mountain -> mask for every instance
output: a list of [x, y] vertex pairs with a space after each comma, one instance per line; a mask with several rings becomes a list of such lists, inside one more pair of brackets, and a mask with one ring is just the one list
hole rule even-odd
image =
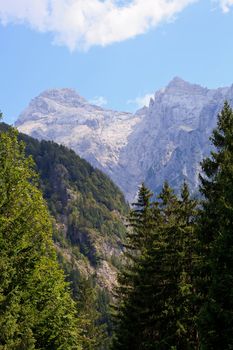
[[99, 168], [104, 170], [108, 169], [107, 173], [111, 173], [111, 168], [119, 162], [120, 150], [126, 146], [128, 136], [131, 134], [134, 127], [140, 120], [140, 116], [134, 115], [127, 113], [107, 110], [91, 104], [77, 94], [74, 90], [68, 89], [61, 89], [59, 90], [47, 90], [31, 101], [30, 105], [20, 116], [16, 124], [20, 131], [39, 139], [52, 140], [65, 145], [75, 150], [79, 155]]
[[[209, 137], [216, 124], [216, 119], [218, 112], [222, 109], [224, 101], [227, 99], [231, 104], [233, 101], [233, 87], [215, 89], [211, 90], [185, 81], [177, 77], [170, 82], [166, 88], [156, 92], [141, 122], [130, 136], [128, 144], [124, 149], [120, 158], [119, 167], [124, 168], [127, 179], [131, 179], [131, 185], [129, 195], [133, 195], [133, 188], [136, 188], [137, 182], [144, 181], [156, 194], [160, 191], [162, 183], [167, 179], [173, 188], [177, 189], [184, 180], [188, 182], [193, 192], [197, 191], [200, 168], [200, 162], [210, 151], [210, 146]], [[124, 191], [127, 188], [122, 187]]]
[[[84, 278], [92, 277], [100, 287], [110, 292], [115, 284], [122, 247], [122, 240], [125, 235], [124, 221], [129, 209], [121, 192], [108, 176], [104, 174], [99, 170], [94, 168], [86, 161], [78, 156], [74, 151], [50, 141], [39, 141], [28, 136], [20, 133], [18, 138], [26, 144], [26, 154], [33, 157], [39, 177], [39, 185], [42, 191], [50, 212], [54, 220], [54, 239], [56, 248], [63, 265], [67, 267], [67, 272], [72, 273], [76, 272]], [[0, 122], [0, 132], [10, 128], [5, 124]], [[80, 282], [80, 277], [71, 281], [76, 284]]]
[[186, 179], [194, 192], [198, 186], [198, 175], [200, 171], [200, 162], [210, 151], [209, 135], [216, 123], [216, 117], [226, 99], [231, 103], [233, 102], [233, 86], [225, 88], [209, 89], [185, 81], [177, 77], [169, 83], [167, 87], [156, 92], [148, 107], [144, 108], [133, 114], [108, 110], [90, 104], [73, 90], [68, 89], [50, 90], [44, 92], [34, 99], [18, 118], [16, 125], [20, 131], [40, 139], [52, 140], [70, 147], [96, 167], [106, 172], [122, 190], [130, 202], [134, 199], [139, 184], [143, 181], [156, 193], [166, 178], [175, 189]]

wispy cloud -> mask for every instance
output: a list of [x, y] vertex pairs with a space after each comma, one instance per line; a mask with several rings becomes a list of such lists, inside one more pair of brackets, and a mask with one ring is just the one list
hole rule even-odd
[[231, 6], [233, 6], [233, 0], [219, 0], [221, 7], [224, 13], [225, 11], [225, 13], [229, 12]]
[[148, 93], [143, 96], [139, 96], [134, 99], [131, 99], [126, 102], [129, 104], [135, 105], [137, 108], [141, 108], [145, 106], [149, 106], [150, 101], [151, 97], [153, 100], [154, 94], [152, 93]]
[[[94, 45], [98, 45], [105, 46], [112, 43], [125, 40], [147, 32], [150, 28], [155, 27], [162, 22], [171, 20], [187, 6], [199, 0], [133, 0], [129, 1], [109, 0], [0, 0], [0, 19], [3, 24], [14, 23], [23, 23], [40, 32], [50, 32], [54, 34], [54, 39], [55, 43], [68, 46], [71, 51], [77, 48], [87, 49]], [[222, 6], [225, 10], [232, 4], [232, 0], [222, 0]]]
[[101, 107], [107, 105], [107, 99], [105, 97], [101, 96], [97, 96], [93, 98], [90, 102], [90, 103]]

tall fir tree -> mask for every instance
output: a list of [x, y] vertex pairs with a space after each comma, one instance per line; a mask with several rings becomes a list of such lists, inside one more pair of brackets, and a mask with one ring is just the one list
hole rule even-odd
[[177, 309], [177, 329], [176, 333], [177, 337], [177, 349], [199, 349], [199, 342], [197, 328], [197, 314], [195, 282], [197, 267], [199, 264], [199, 258], [197, 254], [197, 240], [196, 219], [198, 211], [198, 201], [190, 197], [189, 189], [186, 183], [184, 183], [181, 189], [181, 197], [179, 201], [179, 208], [177, 214], [177, 223], [176, 228], [177, 232], [176, 249], [178, 256], [178, 264], [177, 266], [178, 278], [177, 282], [178, 286], [178, 292], [176, 301]]
[[[145, 201], [147, 211], [143, 205], [138, 219], [138, 211], [133, 215], [134, 219], [132, 229], [136, 233], [131, 238], [137, 237], [138, 227], [146, 234], [145, 243], [141, 244], [142, 248], [133, 265], [134, 269], [130, 277], [130, 288], [122, 290], [126, 293], [121, 296], [121, 304], [118, 313], [119, 322], [116, 334], [116, 340], [112, 349], [133, 349], [137, 350], [152, 349], [196, 349], [195, 311], [192, 306], [193, 299], [192, 268], [194, 257], [193, 247], [195, 240], [195, 234], [193, 222], [196, 209], [196, 202], [190, 199], [187, 186], [183, 185], [181, 199], [177, 198], [167, 183], [165, 183], [158, 202], [151, 204]], [[141, 215], [147, 212], [144, 223]], [[120, 278], [121, 287], [122, 289], [122, 282]], [[144, 225], [140, 226], [143, 221]], [[142, 227], [147, 230], [143, 231]]]
[[159, 197], [159, 206], [162, 219], [158, 233], [144, 261], [145, 265], [142, 274], [143, 278], [146, 279], [142, 285], [141, 293], [146, 290], [144, 310], [148, 310], [145, 319], [145, 333], [141, 349], [193, 349], [197, 348], [197, 340], [195, 322], [195, 310], [193, 307], [194, 291], [193, 280], [193, 267], [195, 259], [194, 242], [195, 244], [195, 230], [194, 221], [197, 204], [195, 200], [190, 199], [188, 187], [185, 183], [181, 190], [181, 199], [176, 197], [166, 181]]
[[203, 204], [199, 222], [200, 230], [201, 264], [199, 289], [202, 305], [199, 317], [199, 331], [200, 335], [201, 349], [233, 349], [233, 112], [228, 103], [226, 101], [218, 119], [217, 127], [213, 132], [211, 140], [215, 148], [210, 157], [204, 160], [202, 164], [202, 168], [204, 173], [201, 177], [201, 191], [204, 196]]
[[115, 336], [113, 342], [113, 349], [136, 349], [140, 338], [139, 323], [135, 320], [139, 320], [138, 316], [137, 307], [132, 301], [132, 295], [135, 289], [135, 283], [137, 283], [138, 271], [140, 264], [141, 257], [146, 251], [150, 241], [151, 244], [151, 236], [155, 220], [153, 218], [151, 198], [154, 195], [142, 184], [138, 193], [138, 201], [133, 204], [134, 209], [131, 211], [129, 219], [129, 227], [125, 249], [126, 262], [123, 270], [119, 276], [119, 285], [117, 289], [116, 296], [117, 303], [114, 309]]
[[51, 221], [44, 201], [40, 192], [37, 187], [37, 176], [33, 169], [33, 162], [31, 158], [26, 158], [24, 152], [24, 145], [17, 140], [17, 132], [12, 128], [9, 133], [0, 133], [0, 258], [0, 349], [9, 350], [57, 349], [61, 350], [80, 349], [78, 323], [76, 315], [76, 306], [71, 298], [68, 286], [64, 281], [64, 274], [58, 266], [52, 240], [52, 230]]

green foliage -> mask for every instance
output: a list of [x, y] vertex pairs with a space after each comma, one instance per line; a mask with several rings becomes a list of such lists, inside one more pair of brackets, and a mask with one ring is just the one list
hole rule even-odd
[[77, 261], [75, 259], [70, 262], [66, 260], [63, 256], [59, 254], [58, 257], [63, 268], [72, 287], [73, 297], [76, 301], [78, 306], [78, 315], [80, 326], [80, 342], [83, 350], [105, 350], [108, 348], [103, 346], [107, 343], [110, 332], [106, 327], [110, 324], [108, 305], [110, 303], [110, 299], [103, 299], [102, 294], [108, 293], [101, 289], [96, 284], [95, 278], [91, 276], [87, 277], [82, 275], [77, 267]]
[[136, 299], [136, 289], [138, 285], [138, 279], [141, 257], [147, 246], [147, 239], [150, 240], [152, 224], [152, 220], [151, 200], [152, 194], [142, 183], [138, 196], [138, 201], [133, 204], [135, 209], [131, 211], [129, 219], [130, 225], [125, 247], [126, 249], [126, 263], [124, 268], [119, 276], [119, 286], [116, 291], [117, 302], [113, 308], [113, 312], [115, 327], [115, 334], [112, 349], [137, 349], [140, 345], [140, 339], [142, 335], [142, 332], [140, 328], [140, 316], [138, 312], [138, 307]]
[[[95, 283], [93, 279], [89, 278], [90, 279], [82, 279], [81, 282], [79, 297], [78, 303], [81, 311], [80, 314], [80, 318], [82, 322], [82, 341], [83, 349], [88, 350], [103, 349], [107, 349], [102, 347], [107, 339], [107, 335], [104, 324], [106, 322], [101, 322], [101, 315], [98, 309], [98, 297], [97, 293], [98, 289], [96, 288]], [[106, 306], [106, 300], [105, 303]]]
[[[75, 152], [55, 143], [47, 141], [38, 141], [26, 135], [19, 134], [19, 138], [25, 142], [26, 146], [26, 154], [32, 156], [35, 162], [36, 169], [40, 176], [40, 187], [47, 202], [51, 213], [59, 224], [62, 224], [66, 235], [72, 244], [77, 244], [81, 247], [83, 245], [90, 250], [90, 255], [96, 253], [91, 251], [93, 248], [90, 237], [94, 231], [103, 237], [112, 237], [116, 239], [124, 237], [125, 231], [121, 216], [128, 212], [128, 207], [124, 200], [123, 194], [119, 190], [107, 176], [97, 169], [95, 169], [87, 162], [79, 157]], [[10, 127], [2, 123], [0, 126], [0, 130], [6, 130]]]
[[[114, 263], [120, 267], [121, 262], [111, 258], [102, 245], [113, 247], [120, 254], [122, 247], [120, 242], [125, 235], [126, 230], [124, 226], [122, 218], [129, 209], [122, 194], [109, 178], [70, 150], [53, 142], [44, 141], [40, 142], [26, 135], [21, 134], [17, 136], [26, 143], [26, 155], [31, 155], [35, 161], [35, 167], [39, 175], [38, 182], [53, 218], [53, 239], [55, 243], [60, 263], [66, 274], [66, 278], [71, 284], [74, 298], [79, 300], [84, 285], [82, 281], [93, 274], [93, 279], [96, 280], [95, 271], [99, 266], [102, 260], [107, 259], [114, 271]], [[96, 307], [100, 310], [100, 314], [94, 322], [101, 325], [106, 324], [106, 332], [111, 333], [110, 328], [111, 324], [108, 313], [108, 305], [103, 305], [110, 302], [109, 298], [101, 299], [98, 286], [94, 283], [97, 297], [96, 304], [93, 303], [94, 310], [90, 310], [90, 314], [96, 312]], [[6, 124], [0, 123], [0, 130], [6, 130], [10, 129]], [[78, 311], [82, 314], [82, 304]], [[90, 337], [86, 333], [86, 338]]]
[[131, 224], [132, 230], [129, 235], [129, 244], [127, 244], [127, 255], [130, 260], [128, 265], [119, 278], [120, 286], [117, 291], [119, 303], [115, 310], [116, 331], [113, 349], [177, 349], [194, 349], [196, 345], [195, 312], [193, 305], [194, 296], [193, 277], [193, 267], [195, 259], [194, 247], [195, 243], [194, 218], [196, 211], [196, 202], [190, 199], [187, 184], [183, 186], [180, 200], [175, 195], [166, 182], [157, 202], [150, 203], [151, 194], [142, 184], [139, 194], [139, 198], [136, 208], [131, 215]]
[[199, 286], [200, 298], [202, 305], [199, 317], [199, 328], [201, 345], [201, 349], [232, 349], [233, 347], [233, 237], [233, 112], [228, 103], [225, 102], [224, 107], [218, 118], [217, 128], [213, 132], [211, 140], [215, 148], [210, 157], [204, 160], [202, 164], [204, 174], [201, 178], [201, 191], [205, 198], [203, 204], [199, 222], [200, 254], [202, 263], [199, 275]]
[[107, 237], [116, 240], [125, 234], [125, 230], [120, 215], [126, 214], [128, 209], [123, 196], [119, 190], [108, 177], [75, 154], [75, 152], [55, 143], [46, 141], [40, 142], [25, 135], [19, 135], [26, 143], [26, 150], [27, 154], [32, 156], [35, 161], [37, 170], [40, 176], [40, 185], [49, 207], [51, 213], [55, 218], [58, 223], [62, 223], [64, 228], [64, 233], [71, 243], [80, 247], [80, 251], [88, 258], [93, 266], [97, 266], [99, 257], [97, 252], [93, 243], [96, 239], [95, 235], [101, 235], [103, 239]]
[[79, 337], [78, 324], [75, 305], [71, 298], [67, 283], [64, 282], [64, 274], [58, 266], [52, 240], [52, 225], [46, 206], [41, 194], [36, 185], [38, 180], [33, 168], [33, 162], [31, 158], [26, 158], [24, 151], [24, 144], [17, 141], [17, 132], [12, 129], [7, 133], [0, 133], [0, 249], [1, 253], [0, 268], [0, 348], [5, 350], [54, 349], [79, 349]]

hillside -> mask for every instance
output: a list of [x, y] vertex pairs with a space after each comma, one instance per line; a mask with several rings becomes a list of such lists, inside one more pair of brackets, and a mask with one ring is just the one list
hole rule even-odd
[[[52, 215], [55, 218], [57, 231], [55, 238], [58, 248], [62, 255], [71, 257], [74, 252], [77, 259], [82, 261], [81, 265], [85, 272], [92, 271], [97, 271], [97, 279], [99, 284], [111, 290], [115, 277], [115, 265], [122, 248], [121, 240], [125, 233], [125, 229], [121, 220], [127, 212], [128, 208], [123, 195], [110, 179], [99, 170], [92, 167], [88, 162], [81, 158], [73, 151], [61, 145], [48, 141], [41, 142], [26, 135], [19, 134], [19, 138], [26, 143], [26, 153], [32, 156], [35, 162], [37, 170], [40, 176], [40, 185]], [[2, 124], [1, 129], [8, 127]], [[72, 247], [70, 253], [68, 247]]]
[[[35, 161], [36, 169], [39, 174], [39, 183], [51, 213], [54, 219], [54, 240], [59, 259], [66, 272], [76, 298], [80, 298], [80, 285], [93, 288], [97, 287], [96, 292], [97, 303], [105, 323], [108, 317], [107, 309], [112, 289], [115, 284], [118, 269], [120, 265], [119, 256], [122, 252], [122, 240], [125, 235], [124, 218], [128, 211], [128, 207], [121, 192], [108, 177], [99, 170], [94, 168], [86, 161], [80, 158], [74, 151], [50, 141], [40, 141], [19, 133], [19, 139], [25, 142], [27, 155], [31, 155]], [[7, 130], [9, 126], [1, 122], [0, 131]]]

